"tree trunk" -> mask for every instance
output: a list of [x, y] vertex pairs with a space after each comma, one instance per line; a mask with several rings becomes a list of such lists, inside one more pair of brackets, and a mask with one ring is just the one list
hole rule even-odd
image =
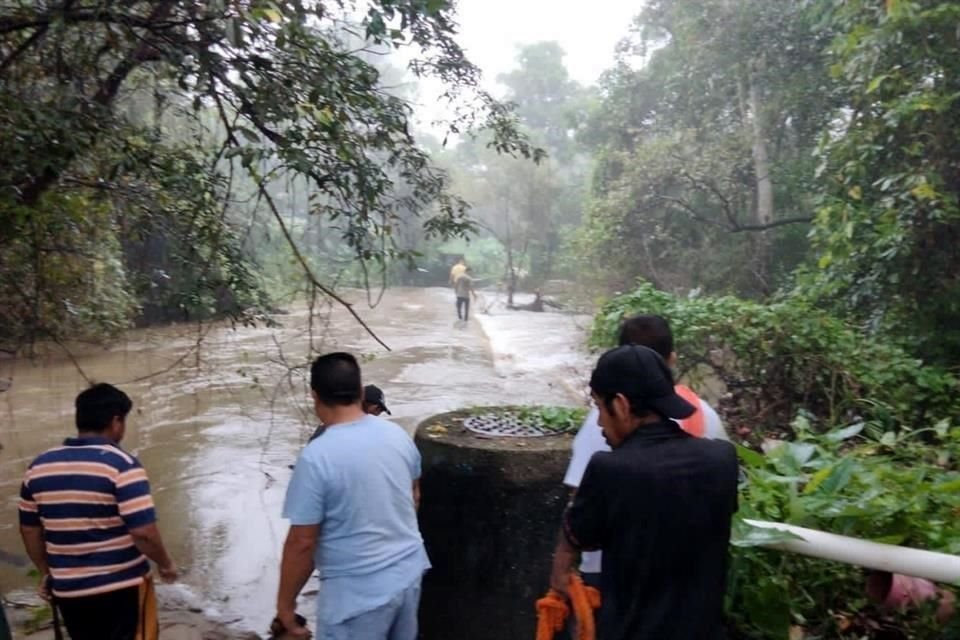
[[749, 87], [749, 95], [750, 109], [752, 113], [752, 151], [756, 181], [756, 195], [757, 199], [756, 214], [756, 225], [768, 225], [773, 222], [774, 209], [773, 188], [771, 176], [771, 167], [767, 147], [767, 141], [759, 113], [760, 109], [760, 104], [756, 85], [752, 78]]
[[505, 240], [504, 244], [507, 255], [507, 271], [506, 275], [507, 291], [507, 306], [513, 306], [513, 297], [516, 287], [516, 274], [513, 259], [512, 236], [512, 232], [510, 220], [510, 204], [509, 197], [504, 199], [505, 224]]
[[[768, 144], [762, 116], [762, 106], [757, 85], [758, 81], [756, 71], [751, 71], [747, 81], [747, 97], [751, 135], [751, 147], [755, 178], [755, 224], [761, 227], [769, 226], [774, 220], [774, 198]], [[771, 239], [769, 230], [761, 230], [755, 237], [756, 252], [755, 257], [755, 274], [764, 293], [769, 293], [770, 287], [769, 277], [771, 261]], [[762, 58], [757, 65], [763, 66]]]
[[507, 302], [508, 306], [513, 306], [514, 302], [513, 298], [516, 288], [516, 272], [513, 260], [513, 252], [511, 244], [511, 240], [509, 230], [509, 221], [508, 224], [508, 229], [506, 249], [507, 253]]

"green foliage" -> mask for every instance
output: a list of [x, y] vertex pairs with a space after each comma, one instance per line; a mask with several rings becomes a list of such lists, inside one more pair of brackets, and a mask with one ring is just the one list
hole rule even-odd
[[[599, 348], [613, 345], [622, 318], [637, 313], [660, 314], [671, 321], [681, 371], [726, 385], [719, 408], [731, 432], [764, 447], [767, 455], [743, 446], [738, 447], [746, 478], [741, 488], [739, 518], [782, 522], [893, 544], [960, 554], [960, 427], [956, 377], [941, 369], [921, 363], [897, 346], [863, 334], [797, 295], [764, 305], [731, 297], [676, 297], [642, 282], [634, 291], [609, 301], [596, 317], [590, 341]], [[780, 640], [788, 637], [837, 638], [879, 637], [880, 629], [919, 638], [941, 633], [929, 610], [894, 616], [877, 610], [866, 601], [862, 569], [759, 547], [783, 539], [784, 534], [751, 527], [740, 520], [735, 524], [727, 612], [740, 638]], [[954, 629], [941, 637], [959, 637]]]
[[257, 320], [269, 303], [256, 275], [249, 254], [242, 249], [239, 226], [227, 216], [230, 182], [227, 175], [208, 166], [203, 150], [183, 145], [168, 149], [153, 132], [147, 131], [118, 155], [116, 162], [125, 165], [123, 184], [114, 189], [114, 214], [117, 224], [123, 231], [123, 251], [135, 293], [142, 307], [141, 317], [147, 321], [201, 319], [223, 314], [247, 323]]
[[[602, 171], [611, 172], [596, 188], [588, 206], [586, 219], [574, 242], [575, 249], [585, 267], [584, 271], [609, 290], [627, 289], [639, 273], [662, 289], [679, 290], [695, 286], [711, 292], [756, 292], [756, 277], [752, 270], [744, 268], [744, 257], [756, 254], [756, 238], [750, 234], [728, 234], [718, 243], [716, 226], [691, 218], [690, 207], [718, 210], [725, 202], [740, 211], [748, 210], [751, 193], [739, 177], [750, 171], [744, 166], [743, 145], [737, 142], [734, 149], [721, 150], [718, 145], [707, 152], [696, 142], [697, 134], [692, 131], [651, 139], [631, 152], [605, 151], [598, 159]], [[778, 264], [785, 269], [796, 263], [799, 252], [785, 247]], [[716, 183], [708, 189], [702, 182], [706, 175]]]
[[134, 298], [128, 293], [129, 285], [120, 253], [120, 230], [111, 217], [108, 203], [79, 194], [51, 194], [44, 199], [40, 208], [14, 207], [0, 210], [0, 223], [9, 235], [0, 245], [0, 297], [4, 302], [0, 307], [0, 347], [15, 351], [21, 344], [31, 344], [37, 340], [86, 339], [116, 335], [126, 328], [136, 307]]
[[913, 352], [955, 365], [960, 357], [960, 283], [955, 276], [960, 264], [956, 247], [960, 238], [960, 186], [956, 179], [960, 148], [955, 132], [960, 126], [960, 38], [956, 29], [960, 8], [956, 2], [894, 0], [884, 3], [859, 1], [824, 4], [824, 19], [839, 32], [829, 50], [830, 70], [848, 107], [823, 142], [823, 165], [817, 170], [823, 188], [813, 238], [819, 259], [808, 282], [812, 291], [874, 329], [902, 340]]
[[22, 624], [22, 631], [28, 634], [38, 633], [42, 630], [50, 627], [53, 617], [53, 612], [51, 606], [45, 605], [44, 606], [34, 607], [31, 609], [29, 618], [25, 619]]
[[[361, 276], [414, 254], [393, 241], [399, 222], [419, 218], [425, 236], [444, 238], [473, 230], [464, 201], [451, 192], [448, 175], [434, 166], [411, 132], [411, 103], [383, 86], [381, 71], [370, 59], [406, 46], [415, 51], [408, 68], [414, 76], [439, 78], [447, 99], [461, 107], [448, 125], [452, 134], [488, 130], [487, 146], [497, 152], [539, 161], [544, 155], [517, 130], [514, 112], [479, 87], [479, 72], [456, 43], [452, 4], [444, 0], [387, 0], [370, 2], [356, 25], [341, 21], [341, 3], [292, 0], [238, 3], [161, 0], [89, 3], [22, 3], [0, 7], [0, 135], [5, 153], [0, 158], [0, 286], [24, 289], [19, 298], [32, 297], [31, 287], [56, 303], [61, 287], [92, 286], [93, 278], [46, 278], [40, 269], [77, 261], [74, 248], [41, 242], [41, 227], [61, 215], [59, 202], [75, 198], [98, 202], [96, 215], [57, 220], [89, 235], [73, 245], [98, 241], [94, 228], [120, 229], [121, 252], [105, 244], [103, 261], [126, 266], [98, 284], [120, 287], [113, 297], [127, 297], [131, 286], [148, 319], [195, 317], [224, 312], [248, 321], [266, 301], [247, 240], [274, 232], [290, 246], [301, 240], [289, 231], [308, 217], [322, 222], [304, 225], [321, 255], [360, 262]], [[0, 334], [4, 339], [71, 336], [67, 323], [55, 325], [56, 306], [33, 303], [29, 310], [15, 304]], [[111, 306], [110, 317], [86, 326], [93, 335], [129, 322], [131, 303]], [[74, 294], [85, 301], [83, 313], [101, 314], [102, 290]], [[285, 208], [285, 188], [295, 182], [307, 186], [304, 201]], [[324, 287], [319, 277], [343, 271], [340, 264], [305, 274], [313, 287]], [[303, 251], [296, 257], [303, 276], [314, 263]], [[265, 255], [284, 273], [272, 247]], [[274, 227], [257, 220], [262, 214], [272, 217]]]
[[[782, 522], [887, 543], [941, 551], [952, 554], [960, 553], [960, 491], [960, 429], [943, 426], [935, 431], [909, 434], [889, 444], [871, 438], [857, 425], [814, 436], [809, 419], [801, 417], [794, 423], [795, 440], [776, 446], [766, 456], [744, 449], [740, 457], [747, 477], [741, 489], [739, 518]], [[790, 625], [802, 627], [807, 637], [860, 638], [869, 632], [863, 626], [864, 612], [912, 638], [933, 637], [939, 626], [928, 618], [915, 613], [897, 620], [886, 620], [866, 604], [863, 571], [840, 563], [810, 559], [756, 546], [774, 541], [768, 530], [756, 529], [740, 521], [735, 528], [733, 557], [727, 606], [728, 615], [747, 638], [787, 639]]]
[[573, 432], [581, 426], [586, 416], [587, 410], [581, 407], [574, 408], [557, 406], [531, 406], [529, 407], [522, 407], [510, 412], [517, 416], [520, 420], [558, 432]]
[[669, 320], [674, 333], [681, 371], [694, 376], [705, 375], [723, 383], [727, 393], [719, 405], [732, 432], [759, 439], [772, 432], [788, 432], [790, 422], [802, 409], [826, 425], [862, 422], [877, 437], [887, 432], [919, 430], [960, 415], [956, 378], [944, 369], [925, 365], [888, 340], [867, 336], [800, 297], [784, 298], [765, 305], [732, 297], [676, 297], [642, 282], [634, 291], [612, 299], [599, 311], [590, 340], [595, 347], [614, 345], [620, 321], [629, 314], [644, 313], [660, 314]]
[[804, 232], [812, 216], [816, 138], [831, 121], [836, 104], [820, 53], [827, 39], [815, 23], [807, 0], [728, 2], [724, 0], [648, 2], [636, 20], [634, 36], [621, 45], [622, 61], [601, 79], [602, 96], [580, 137], [597, 149], [590, 205], [577, 247], [584, 265], [614, 289], [626, 287], [639, 275], [668, 290], [700, 289], [760, 296], [774, 291], [806, 255]]

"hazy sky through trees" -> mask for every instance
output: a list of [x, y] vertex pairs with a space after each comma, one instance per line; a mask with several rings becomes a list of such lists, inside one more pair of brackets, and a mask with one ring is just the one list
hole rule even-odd
[[489, 82], [495, 82], [496, 75], [513, 69], [517, 46], [545, 40], [556, 40], [567, 53], [566, 64], [571, 76], [582, 84], [592, 84], [612, 63], [615, 44], [627, 33], [633, 17], [640, 12], [643, 2], [636, 0], [596, 0], [586, 5], [568, 0], [458, 0], [458, 12], [461, 29], [460, 41], [471, 59], [482, 68]]
[[[548, 40], [557, 41], [566, 53], [565, 63], [572, 78], [583, 85], [593, 84], [602, 72], [613, 65], [615, 47], [619, 40], [627, 35], [633, 19], [642, 10], [643, 0], [595, 0], [587, 5], [569, 0], [458, 0], [457, 11], [460, 33], [458, 40], [467, 51], [468, 57], [483, 70], [485, 87], [500, 96], [504, 88], [496, 83], [497, 76], [514, 68], [518, 46]], [[435, 102], [440, 86], [430, 81], [421, 83], [418, 100], [418, 120], [429, 130], [428, 122], [442, 113]]]

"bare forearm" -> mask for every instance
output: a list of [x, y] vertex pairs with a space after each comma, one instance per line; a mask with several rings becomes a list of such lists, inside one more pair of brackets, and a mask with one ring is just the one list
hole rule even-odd
[[38, 527], [33, 527], [21, 526], [20, 529], [22, 539], [28, 556], [41, 574], [45, 575], [49, 573], [46, 551], [42, 528]]
[[314, 569], [313, 547], [296, 542], [288, 539], [284, 546], [281, 564], [281, 572], [277, 600], [277, 611], [292, 611], [296, 609], [296, 599], [309, 578]]
[[570, 576], [577, 556], [577, 552], [567, 539], [565, 533], [561, 530], [559, 533], [557, 542], [554, 553], [550, 581], [551, 587], [555, 590], [561, 593], [568, 593]]
[[[562, 565], [563, 570], [568, 571], [572, 568], [577, 558], [579, 552], [571, 544], [567, 536], [565, 531], [567, 512], [565, 511], [562, 517], [562, 521], [558, 535], [554, 553], [554, 565], [555, 569]], [[572, 503], [577, 493], [577, 489], [573, 488], [570, 492], [569, 502]]]
[[559, 533], [557, 543], [555, 548], [553, 565], [555, 570], [568, 571], [573, 567], [578, 555], [578, 553], [569, 542], [562, 529]]
[[173, 563], [164, 546], [159, 530], [155, 524], [130, 531], [135, 545], [141, 553], [161, 567], [170, 567]]

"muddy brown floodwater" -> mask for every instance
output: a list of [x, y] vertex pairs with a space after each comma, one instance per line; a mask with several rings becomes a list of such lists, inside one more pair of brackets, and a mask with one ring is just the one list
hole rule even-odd
[[[432, 414], [473, 405], [510, 404], [579, 404], [588, 359], [581, 349], [588, 317], [548, 313], [508, 312], [495, 302], [490, 315], [476, 315], [466, 327], [457, 323], [450, 290], [399, 288], [388, 290], [379, 305], [369, 310], [364, 293], [354, 294], [358, 310], [393, 351], [382, 350], [341, 308], [319, 309], [312, 323], [305, 305], [275, 317], [280, 328], [180, 325], [132, 332], [109, 348], [72, 345], [76, 364], [61, 352], [0, 365], [0, 379], [13, 378], [12, 388], [0, 394], [0, 485], [0, 551], [23, 554], [16, 523], [17, 492], [22, 474], [33, 457], [74, 432], [72, 399], [86, 384], [77, 366], [91, 379], [119, 384], [135, 401], [124, 446], [138, 455], [150, 475], [163, 535], [183, 574], [178, 590], [209, 611], [253, 630], [263, 630], [272, 616], [278, 576], [279, 552], [287, 528], [279, 513], [291, 466], [314, 426], [303, 369], [311, 340], [320, 350], [345, 349], [363, 357], [364, 381], [382, 386], [395, 421], [412, 431], [419, 420]], [[0, 588], [4, 592], [31, 585], [26, 569], [0, 563]], [[477, 308], [494, 302], [497, 296], [486, 292]]]

